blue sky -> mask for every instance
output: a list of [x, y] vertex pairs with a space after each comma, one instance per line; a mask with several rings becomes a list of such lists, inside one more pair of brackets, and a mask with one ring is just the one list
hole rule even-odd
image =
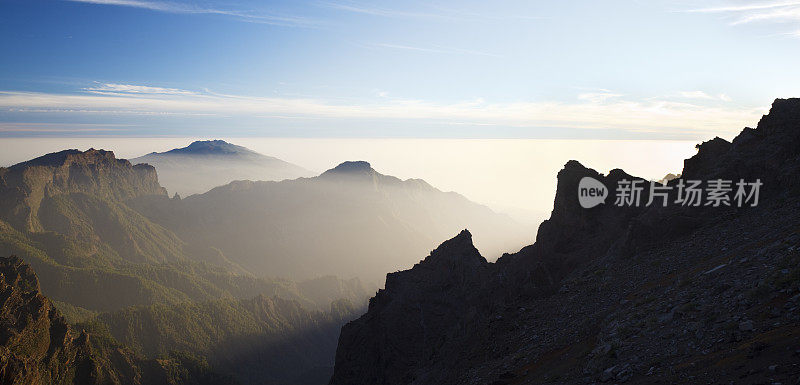
[[729, 137], [746, 125], [754, 126], [774, 98], [800, 96], [800, 1], [403, 1], [316, 1], [0, 0], [0, 136], [199, 136], [370, 137], [700, 139], [715, 135]]

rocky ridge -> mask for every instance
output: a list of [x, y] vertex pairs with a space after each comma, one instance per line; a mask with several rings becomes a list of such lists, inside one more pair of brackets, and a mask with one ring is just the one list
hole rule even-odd
[[[800, 99], [777, 100], [755, 129], [747, 128], [732, 142], [717, 138], [698, 146], [698, 154], [687, 160], [680, 178], [667, 182], [672, 186], [686, 179], [762, 180], [761, 201], [759, 207], [686, 207], [680, 206], [616, 207], [612, 193], [603, 205], [584, 210], [577, 202], [578, 181], [588, 175], [613, 188], [621, 179], [635, 179], [619, 169], [603, 175], [571, 160], [560, 173], [552, 216], [540, 226], [536, 243], [491, 264], [478, 262], [481, 258], [466, 251], [473, 247], [466, 231], [444, 244], [411, 270], [387, 275], [386, 287], [371, 300], [368, 313], [342, 328], [332, 384], [516, 384], [621, 382], [642, 383], [793, 383], [798, 382], [800, 346], [800, 214], [797, 172], [800, 165]], [[649, 195], [646, 190], [641, 200], [647, 202]]]
[[52, 196], [77, 193], [101, 196], [123, 201], [144, 195], [164, 195], [167, 191], [159, 185], [155, 169], [151, 166], [145, 165], [132, 166], [127, 160], [115, 158], [113, 152], [91, 149], [84, 152], [77, 150], [66, 150], [49, 154], [5, 168], [0, 168], [0, 217], [6, 218], [12, 226], [30, 231], [39, 231], [43, 229], [38, 213], [43, 201]]

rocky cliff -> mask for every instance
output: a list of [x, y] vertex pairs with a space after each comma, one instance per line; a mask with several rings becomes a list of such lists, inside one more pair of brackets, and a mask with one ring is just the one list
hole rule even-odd
[[84, 152], [77, 150], [66, 150], [49, 154], [6, 168], [0, 168], [0, 215], [13, 226], [30, 231], [40, 231], [43, 227], [37, 215], [43, 200], [56, 195], [78, 193], [100, 196], [122, 201], [145, 195], [159, 195], [166, 194], [166, 190], [159, 185], [155, 169], [151, 166], [141, 165], [132, 166], [127, 160], [115, 158], [113, 152], [91, 149]]
[[55, 309], [48, 299], [40, 294], [38, 280], [32, 270], [19, 259], [15, 257], [0, 259], [0, 328], [0, 382], [7, 384], [25, 384], [66, 383], [76, 382], [91, 383], [94, 364], [91, 358], [88, 335], [74, 333]]
[[[692, 179], [760, 180], [763, 184], [758, 207], [687, 207], [683, 205], [626, 207], [614, 206], [614, 190], [619, 180], [635, 178], [618, 169], [603, 175], [571, 160], [559, 174], [552, 216], [540, 226], [536, 242], [514, 254], [506, 254], [495, 263], [486, 263], [474, 248], [466, 231], [445, 243], [410, 270], [387, 275], [386, 287], [371, 300], [368, 313], [342, 328], [331, 384], [519, 384], [621, 382], [646, 383], [728, 382], [761, 383], [795, 383], [799, 377], [800, 333], [800, 212], [797, 177], [800, 164], [800, 99], [777, 100], [755, 129], [747, 128], [732, 142], [717, 138], [698, 146], [698, 154], [687, 160], [681, 177], [668, 182], [671, 187]], [[586, 210], [578, 204], [578, 183], [585, 175], [596, 179], [612, 190], [604, 204]], [[641, 202], [648, 202], [649, 192], [645, 189]]]

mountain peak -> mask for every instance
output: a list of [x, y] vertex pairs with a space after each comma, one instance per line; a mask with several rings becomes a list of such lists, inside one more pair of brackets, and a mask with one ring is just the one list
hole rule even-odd
[[370, 176], [376, 174], [376, 172], [367, 161], [346, 161], [331, 169], [326, 171], [320, 176], [331, 176], [335, 175], [348, 176]]
[[369, 162], [365, 161], [345, 161], [334, 168], [333, 171], [342, 172], [366, 172], [373, 171], [371, 166]]
[[181, 154], [214, 155], [227, 155], [250, 154], [254, 154], [254, 152], [244, 147], [232, 144], [225, 141], [216, 139], [218, 140], [214, 140], [194, 141], [186, 147], [173, 149], [164, 153], [165, 154]]
[[23, 168], [35, 166], [44, 166], [59, 167], [75, 163], [86, 164], [97, 164], [106, 162], [113, 163], [129, 163], [125, 160], [121, 159], [116, 159], [112, 151], [98, 150], [91, 148], [85, 151], [74, 149], [63, 150], [58, 152], [51, 153], [11, 166], [13, 168]]
[[446, 261], [451, 264], [464, 264], [473, 268], [486, 264], [487, 262], [475, 247], [472, 240], [472, 235], [466, 228], [457, 235], [439, 245], [422, 263], [428, 263]]

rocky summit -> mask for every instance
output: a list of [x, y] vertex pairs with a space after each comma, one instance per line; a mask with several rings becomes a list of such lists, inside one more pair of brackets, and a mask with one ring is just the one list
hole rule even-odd
[[54, 196], [74, 194], [88, 194], [116, 200], [126, 200], [145, 195], [162, 195], [167, 193], [159, 184], [155, 169], [151, 166], [142, 164], [133, 166], [127, 160], [115, 158], [113, 152], [91, 149], [84, 152], [77, 150], [66, 150], [49, 154], [5, 168], [0, 167], [0, 216], [7, 219], [9, 223], [17, 227], [32, 231], [42, 230], [42, 225], [38, 214], [43, 202]]
[[[603, 175], [572, 160], [560, 171], [552, 216], [540, 226], [535, 244], [488, 264], [473, 247], [467, 230], [446, 242], [410, 270], [387, 274], [386, 287], [371, 299], [368, 312], [342, 328], [331, 385], [380, 384], [474, 384], [677, 383], [796, 384], [800, 378], [800, 193], [797, 176], [800, 169], [800, 99], [778, 99], [756, 128], [746, 128], [731, 142], [717, 138], [699, 145], [697, 155], [686, 160], [680, 177], [667, 181], [669, 187], [693, 179], [760, 180], [763, 184], [757, 207], [689, 207], [684, 205], [617, 207], [612, 193], [603, 204], [586, 210], [578, 202], [578, 183], [584, 177], [591, 177], [613, 189], [622, 180], [638, 180], [619, 169]], [[641, 201], [648, 202], [649, 192], [645, 189]]]

